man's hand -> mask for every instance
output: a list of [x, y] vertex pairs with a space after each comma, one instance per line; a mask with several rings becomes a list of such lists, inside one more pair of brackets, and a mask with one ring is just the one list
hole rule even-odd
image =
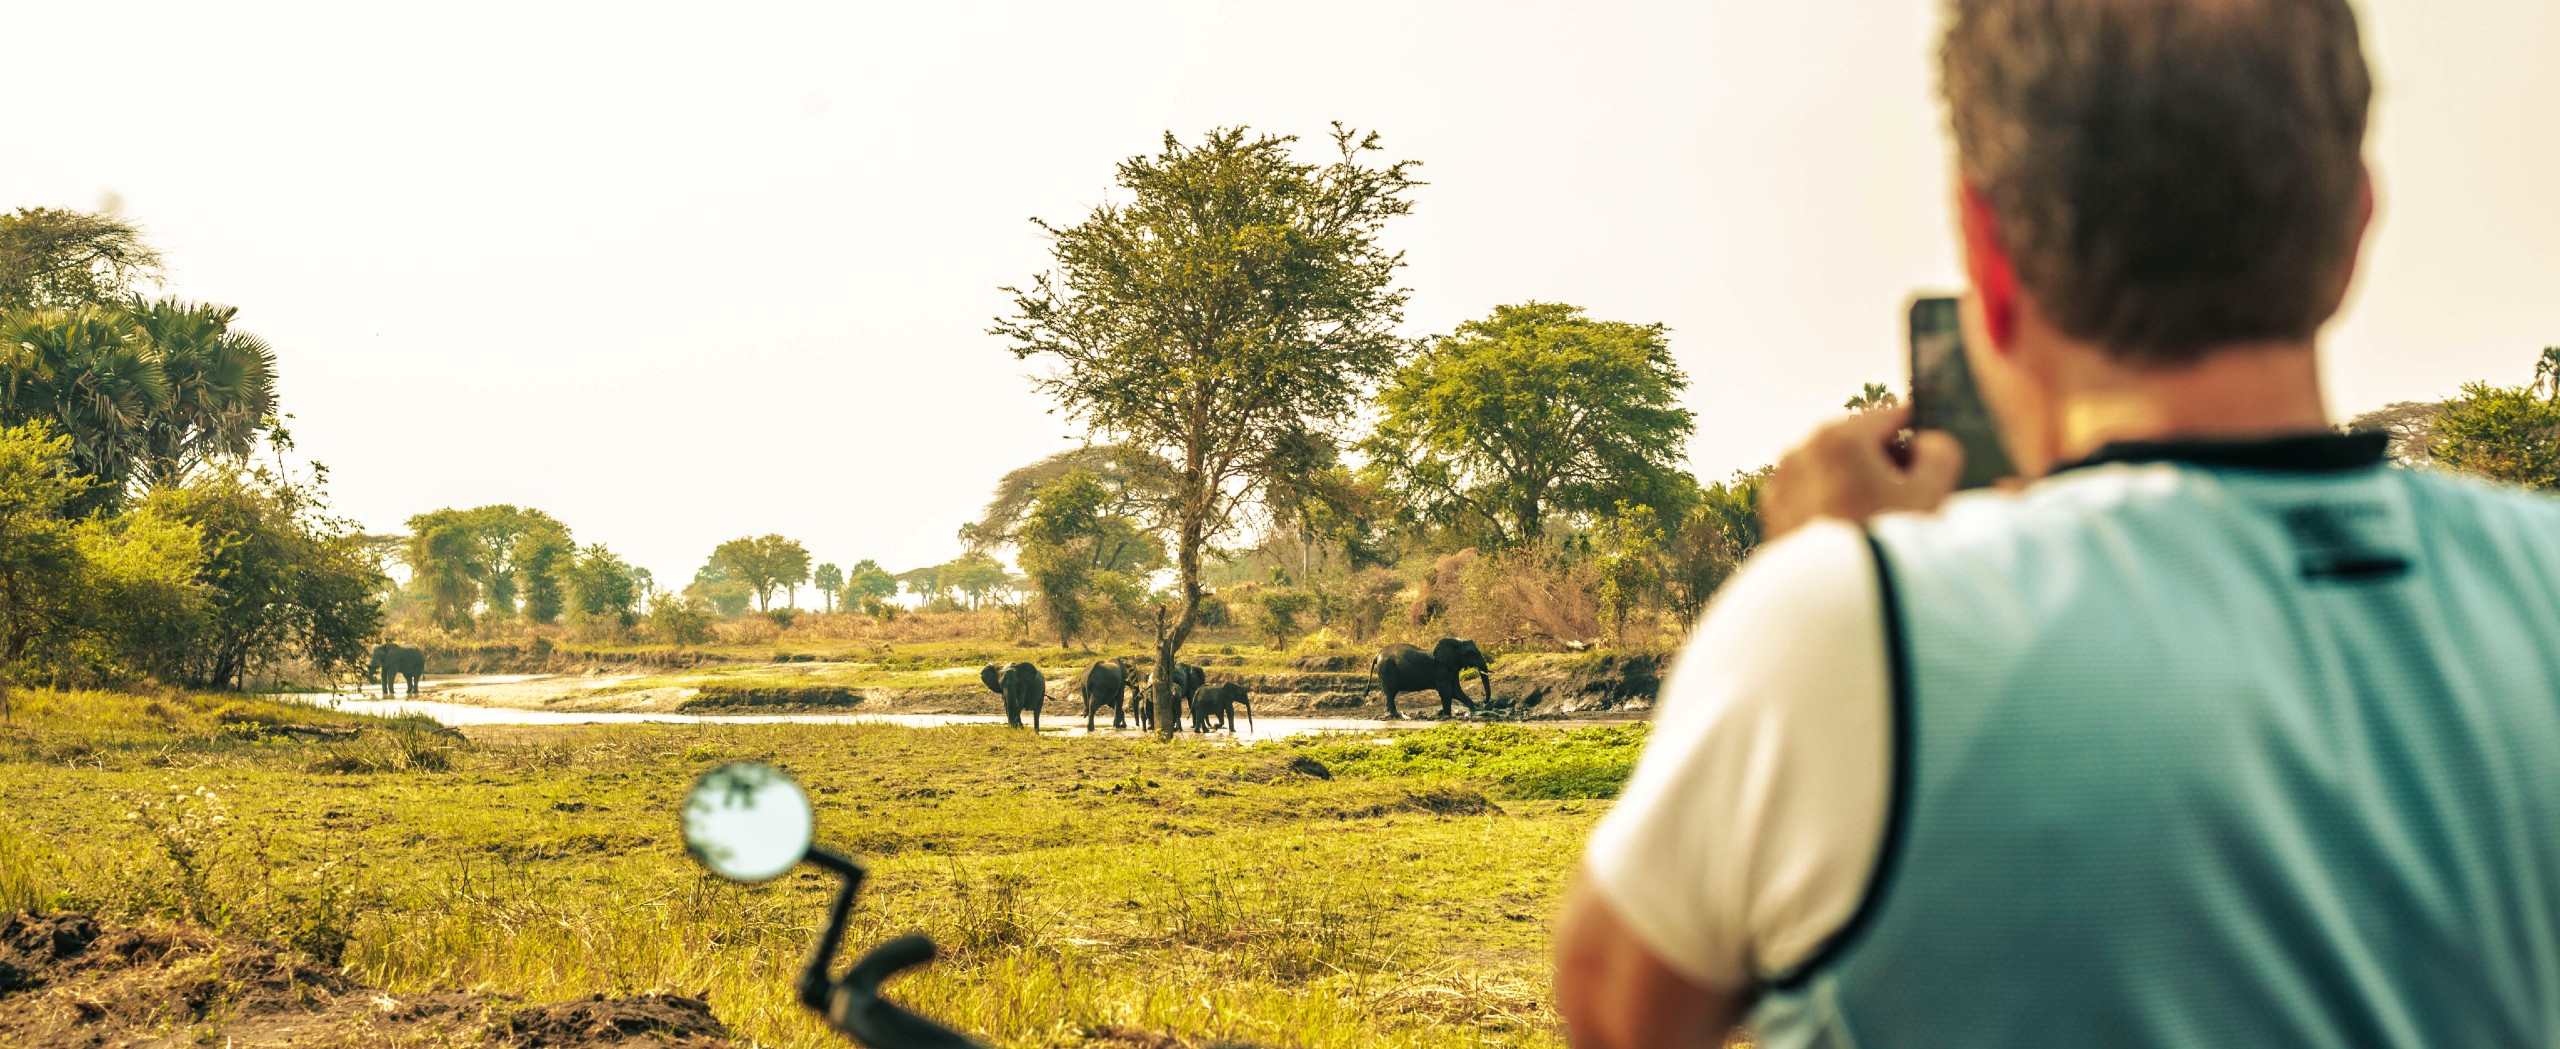
[[1826, 517], [1858, 522], [1887, 511], [1934, 509], [1953, 491], [1963, 469], [1962, 446], [1949, 434], [1932, 430], [1915, 433], [1909, 443], [1909, 466], [1897, 462], [1890, 444], [1909, 419], [1908, 406], [1871, 410], [1823, 427], [1783, 457], [1761, 493], [1760, 512], [1764, 541], [1775, 539], [1815, 518]]

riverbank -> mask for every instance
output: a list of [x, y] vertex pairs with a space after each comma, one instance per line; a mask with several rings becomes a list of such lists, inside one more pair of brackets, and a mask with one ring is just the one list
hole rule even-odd
[[[442, 681], [440, 701], [535, 710], [673, 714], [781, 714], [820, 712], [977, 717], [1001, 714], [1002, 700], [979, 683], [979, 668], [990, 662], [1032, 661], [1047, 680], [1046, 720], [1083, 719], [1079, 685], [1087, 668], [1103, 658], [1127, 658], [1144, 667], [1144, 657], [1116, 650], [1016, 650], [939, 644], [877, 650], [859, 658], [785, 652], [760, 661], [739, 653], [679, 657], [654, 649], [599, 660], [595, 653], [547, 646], [482, 646], [467, 653], [431, 654], [429, 670]], [[1660, 651], [1514, 654], [1494, 659], [1491, 690], [1494, 715], [1508, 719], [1618, 720], [1649, 716], [1667, 661]], [[1386, 706], [1365, 652], [1344, 650], [1304, 654], [1226, 645], [1189, 657], [1206, 669], [1210, 683], [1234, 682], [1247, 688], [1256, 716], [1383, 720]], [[1427, 691], [1398, 697], [1402, 714], [1427, 718], [1438, 716], [1440, 699]], [[1464, 685], [1472, 701], [1483, 702], [1485, 685], [1470, 672]]]
[[[0, 793], [42, 817], [0, 829], [0, 910], [84, 911], [114, 922], [178, 919], [274, 944], [394, 998], [488, 988], [531, 1006], [659, 989], [702, 1000], [739, 1040], [790, 1049], [842, 1046], [791, 1001], [790, 971], [821, 915], [829, 886], [813, 873], [746, 888], [702, 877], [676, 839], [675, 804], [700, 771], [742, 757], [780, 765], [809, 787], [821, 842], [866, 858], [874, 874], [850, 938], [861, 945], [920, 928], [945, 945], [944, 961], [897, 984], [901, 999], [1003, 1045], [1189, 1048], [1224, 1040], [1313, 1047], [1561, 1044], [1545, 999], [1547, 922], [1573, 856], [1642, 745], [1641, 724], [1569, 731], [1527, 725], [1438, 725], [1392, 736], [1314, 737], [1244, 745], [1031, 733], [973, 726], [743, 724], [448, 728], [268, 699], [27, 693], [0, 735]], [[172, 1029], [219, 1044], [227, 1019], [209, 1013]]]

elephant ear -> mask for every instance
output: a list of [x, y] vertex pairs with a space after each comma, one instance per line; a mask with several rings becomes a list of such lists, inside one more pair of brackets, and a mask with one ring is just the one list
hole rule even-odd
[[981, 680], [990, 691], [1001, 693], [1003, 688], [999, 667], [993, 664], [982, 667]]

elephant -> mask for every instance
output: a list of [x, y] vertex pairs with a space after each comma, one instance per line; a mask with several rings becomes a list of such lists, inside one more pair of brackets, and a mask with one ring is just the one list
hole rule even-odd
[[406, 695], [417, 696], [419, 679], [424, 670], [425, 653], [419, 648], [386, 642], [375, 647], [371, 653], [370, 668], [378, 673], [382, 694], [386, 696], [394, 694], [395, 677], [406, 678]]
[[1463, 691], [1459, 672], [1471, 668], [1478, 670], [1483, 683], [1486, 710], [1493, 706], [1489, 666], [1479, 647], [1471, 640], [1441, 638], [1429, 654], [1409, 644], [1389, 644], [1379, 652], [1372, 665], [1386, 699], [1387, 719], [1401, 719], [1395, 700], [1399, 693], [1434, 688], [1442, 700], [1441, 718], [1452, 716], [1451, 701], [1465, 703], [1471, 713], [1480, 709]]
[[1107, 706], [1114, 710], [1114, 730], [1127, 728], [1124, 711], [1133, 672], [1124, 658], [1095, 663], [1088, 669], [1080, 686], [1089, 733], [1095, 730], [1095, 717], [1099, 708]]
[[1252, 716], [1249, 691], [1240, 683], [1228, 682], [1206, 687], [1195, 693], [1192, 699], [1192, 708], [1195, 732], [1208, 733], [1213, 722], [1231, 733], [1235, 732], [1233, 725], [1234, 710], [1239, 704], [1243, 707], [1249, 722]]
[[1040, 712], [1046, 699], [1045, 680], [1037, 667], [1029, 662], [1018, 662], [1008, 666], [991, 664], [982, 668], [981, 680], [990, 690], [1003, 696], [1007, 722], [1010, 727], [1022, 727], [1021, 715], [1026, 709], [1032, 716], [1032, 729], [1038, 730]]
[[[1181, 713], [1192, 700], [1205, 681], [1205, 669], [1193, 664], [1177, 662], [1172, 677], [1178, 728]], [[1144, 699], [1138, 705], [1141, 729], [1153, 730], [1154, 725], [1153, 693], [1150, 688], [1141, 687], [1139, 693]], [[1146, 681], [1151, 686], [1153, 679], [1151, 674]]]

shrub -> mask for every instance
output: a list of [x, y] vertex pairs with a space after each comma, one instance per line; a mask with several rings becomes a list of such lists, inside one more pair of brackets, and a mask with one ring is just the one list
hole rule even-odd
[[1289, 640], [1299, 631], [1299, 618], [1313, 608], [1315, 603], [1313, 597], [1304, 590], [1292, 588], [1276, 588], [1261, 591], [1258, 602], [1260, 613], [1258, 626], [1274, 648], [1286, 648]]
[[711, 610], [692, 599], [664, 591], [656, 591], [649, 602], [648, 624], [652, 635], [658, 642], [679, 647], [705, 643], [713, 637]]

